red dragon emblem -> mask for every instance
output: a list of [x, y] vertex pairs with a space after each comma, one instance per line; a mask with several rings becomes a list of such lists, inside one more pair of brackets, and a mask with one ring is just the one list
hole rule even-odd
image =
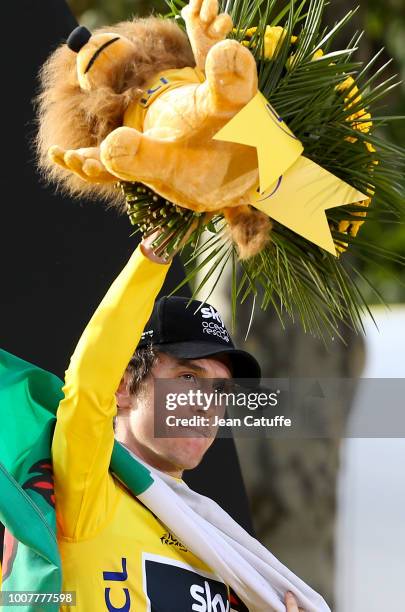
[[[37, 473], [24, 482], [21, 488], [33, 490], [40, 494], [51, 507], [55, 508], [55, 501], [53, 475], [52, 463], [50, 458], [46, 458], [38, 461], [29, 468], [29, 473]], [[4, 535], [2, 573], [2, 578], [3, 582], [10, 576], [16, 556], [18, 547], [18, 540], [5, 528]]]
[[47, 458], [47, 459], [40, 460], [33, 464], [29, 470], [29, 474], [34, 472], [39, 473], [26, 481], [23, 485], [23, 489], [32, 489], [38, 493], [47, 501], [50, 506], [55, 507], [53, 472], [51, 459]]

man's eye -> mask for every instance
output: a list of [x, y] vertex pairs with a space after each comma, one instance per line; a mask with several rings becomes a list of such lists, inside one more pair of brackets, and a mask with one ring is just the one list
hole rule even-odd
[[[185, 373], [185, 374], [180, 375], [180, 377], [184, 377], [186, 380], [191, 381], [196, 381], [196, 378], [194, 374], [189, 373]], [[190, 378], [187, 378], [188, 377]]]

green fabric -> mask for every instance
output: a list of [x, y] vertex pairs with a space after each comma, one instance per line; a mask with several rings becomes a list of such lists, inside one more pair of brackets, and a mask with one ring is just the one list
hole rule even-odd
[[63, 384], [59, 378], [48, 372], [39, 368], [0, 349], [0, 401], [1, 419], [0, 438], [1, 462], [14, 475], [19, 471], [27, 455], [42, 434], [45, 424], [55, 420], [56, 409], [62, 396], [61, 388]]
[[[46, 493], [50, 494], [48, 478], [50, 473], [52, 437], [56, 420], [57, 407], [62, 397], [62, 380], [52, 374], [0, 349], [0, 520], [18, 541], [12, 570], [2, 583], [2, 590], [29, 590], [44, 593], [57, 593], [61, 591], [62, 579], [61, 562], [56, 539], [56, 517], [55, 510]], [[122, 445], [115, 441], [111, 460], [110, 468], [135, 496], [142, 493], [154, 482], [149, 471], [134, 459]], [[46, 607], [18, 606], [21, 612], [58, 612], [59, 604], [47, 604]], [[13, 612], [16, 606], [3, 606], [2, 611]]]
[[134, 495], [139, 495], [148, 489], [153, 483], [153, 479], [149, 470], [139, 462], [133, 459], [126, 449], [115, 441], [110, 464], [110, 468], [119, 479], [123, 481], [125, 485], [129, 488]]

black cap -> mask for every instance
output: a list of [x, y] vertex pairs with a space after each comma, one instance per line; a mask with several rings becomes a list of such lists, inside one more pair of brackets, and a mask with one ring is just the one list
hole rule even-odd
[[228, 353], [231, 360], [233, 369], [233, 378], [252, 378], [261, 380], [261, 369], [259, 363], [250, 353], [236, 348], [217, 310], [211, 305], [179, 296], [164, 296], [156, 301], [152, 313], [139, 342], [137, 348], [146, 347], [150, 342], [160, 350], [179, 358], [195, 359], [212, 356], [219, 353]]
[[78, 26], [72, 31], [67, 40], [67, 44], [70, 49], [75, 52], [78, 53], [81, 49], [88, 41], [91, 37], [91, 33], [86, 27], [82, 26]]

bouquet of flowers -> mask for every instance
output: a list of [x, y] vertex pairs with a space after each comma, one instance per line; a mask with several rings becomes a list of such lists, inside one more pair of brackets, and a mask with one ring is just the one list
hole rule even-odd
[[[349, 29], [354, 10], [329, 29], [322, 24], [326, 0], [292, 0], [281, 9], [277, 0], [209, 0], [168, 0], [169, 14], [105, 28], [91, 35], [84, 27], [73, 33], [67, 45], [57, 51], [44, 68], [40, 101], [39, 161], [49, 177], [76, 193], [101, 197], [124, 205], [136, 232], [148, 235], [160, 230], [153, 246], [160, 256], [183, 245], [188, 273], [182, 285], [203, 270], [203, 277], [192, 295], [197, 296], [210, 279], [216, 285], [228, 261], [232, 262], [232, 310], [234, 319], [238, 301], [260, 293], [264, 309], [271, 305], [280, 317], [298, 315], [305, 329], [316, 335], [339, 335], [339, 321], [361, 330], [363, 313], [369, 309], [357, 285], [363, 274], [345, 253], [350, 249], [357, 258], [396, 258], [394, 254], [362, 239], [358, 232], [362, 224], [402, 220], [404, 197], [403, 174], [405, 151], [380, 137], [380, 128], [394, 118], [377, 114], [381, 99], [397, 84], [395, 76], [381, 78], [388, 64], [377, 69], [380, 52], [365, 65], [354, 57], [362, 34], [353, 35], [344, 49], [335, 48], [335, 39]], [[62, 134], [52, 117], [58, 109], [58, 72], [64, 64], [75, 65], [68, 51], [77, 53], [73, 82], [64, 85], [63, 101], [69, 104], [70, 122]], [[146, 33], [164, 43], [151, 48]]]

